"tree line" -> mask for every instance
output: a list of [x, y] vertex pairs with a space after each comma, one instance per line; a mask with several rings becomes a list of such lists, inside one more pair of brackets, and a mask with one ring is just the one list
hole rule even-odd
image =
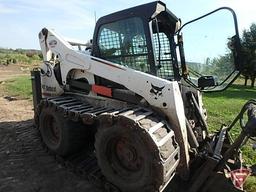
[[42, 59], [42, 55], [41, 51], [37, 50], [29, 49], [10, 49], [0, 48], [0, 65], [6, 65], [19, 63], [20, 64], [31, 64], [40, 62]]
[[255, 85], [256, 73], [256, 25], [254, 22], [250, 27], [249, 29], [243, 31], [242, 40], [242, 50], [244, 62], [244, 69], [242, 73], [242, 74], [245, 78], [245, 87], [247, 84], [247, 82], [250, 78], [251, 82], [251, 87], [254, 87]]

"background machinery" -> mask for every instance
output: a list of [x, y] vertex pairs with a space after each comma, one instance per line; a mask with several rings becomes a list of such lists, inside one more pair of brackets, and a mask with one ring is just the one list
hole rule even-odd
[[[203, 107], [201, 91], [213, 91], [225, 89], [238, 76], [241, 69], [240, 44], [235, 13], [230, 8], [221, 8], [194, 20], [182, 26], [180, 20], [166, 8], [164, 3], [157, 1], [117, 12], [100, 18], [97, 23], [92, 41], [86, 44], [67, 41], [59, 35], [55, 31], [45, 28], [38, 34], [44, 61], [40, 69], [32, 71], [34, 104], [35, 110], [35, 125], [39, 129], [42, 141], [50, 153], [74, 168], [78, 172], [84, 172], [100, 180], [106, 188], [124, 191], [164, 191], [174, 176], [185, 182], [184, 188], [188, 187], [190, 191], [208, 191], [211, 174], [222, 170], [230, 158], [236, 160], [241, 144], [248, 136], [255, 136], [255, 101], [249, 101], [244, 107], [236, 121], [247, 111], [249, 116], [248, 124], [244, 124], [243, 129], [238, 139], [231, 143], [228, 136], [228, 131], [234, 126], [223, 127], [217, 133], [210, 135], [207, 130], [206, 113]], [[221, 10], [230, 10], [234, 24], [234, 34], [229, 37], [230, 56], [229, 69], [220, 75], [218, 73], [201, 75], [202, 71], [189, 70], [189, 62], [185, 61], [183, 44], [182, 29], [187, 25]]]

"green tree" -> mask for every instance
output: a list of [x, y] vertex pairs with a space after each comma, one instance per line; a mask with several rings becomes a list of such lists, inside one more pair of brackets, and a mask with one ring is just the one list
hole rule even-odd
[[242, 73], [244, 75], [245, 79], [245, 85], [247, 85], [247, 80], [250, 79], [251, 79], [251, 86], [254, 87], [256, 76], [256, 24], [254, 23], [253, 23], [248, 30], [244, 30], [243, 33], [242, 38], [243, 56], [245, 61], [244, 64], [244, 69]]

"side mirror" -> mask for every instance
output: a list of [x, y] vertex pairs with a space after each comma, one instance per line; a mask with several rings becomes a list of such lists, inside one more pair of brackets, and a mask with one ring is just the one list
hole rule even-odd
[[211, 87], [216, 86], [218, 85], [217, 80], [217, 78], [213, 76], [202, 76], [198, 78], [198, 87], [202, 90], [207, 87]]

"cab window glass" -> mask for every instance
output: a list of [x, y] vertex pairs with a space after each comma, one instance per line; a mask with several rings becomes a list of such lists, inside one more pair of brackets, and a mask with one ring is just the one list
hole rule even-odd
[[126, 66], [133, 69], [145, 72], [149, 72], [150, 70], [148, 59], [148, 52], [145, 34], [142, 19], [135, 17], [123, 20], [122, 20], [107, 24], [101, 26], [98, 36], [98, 42], [100, 53], [101, 58]]

